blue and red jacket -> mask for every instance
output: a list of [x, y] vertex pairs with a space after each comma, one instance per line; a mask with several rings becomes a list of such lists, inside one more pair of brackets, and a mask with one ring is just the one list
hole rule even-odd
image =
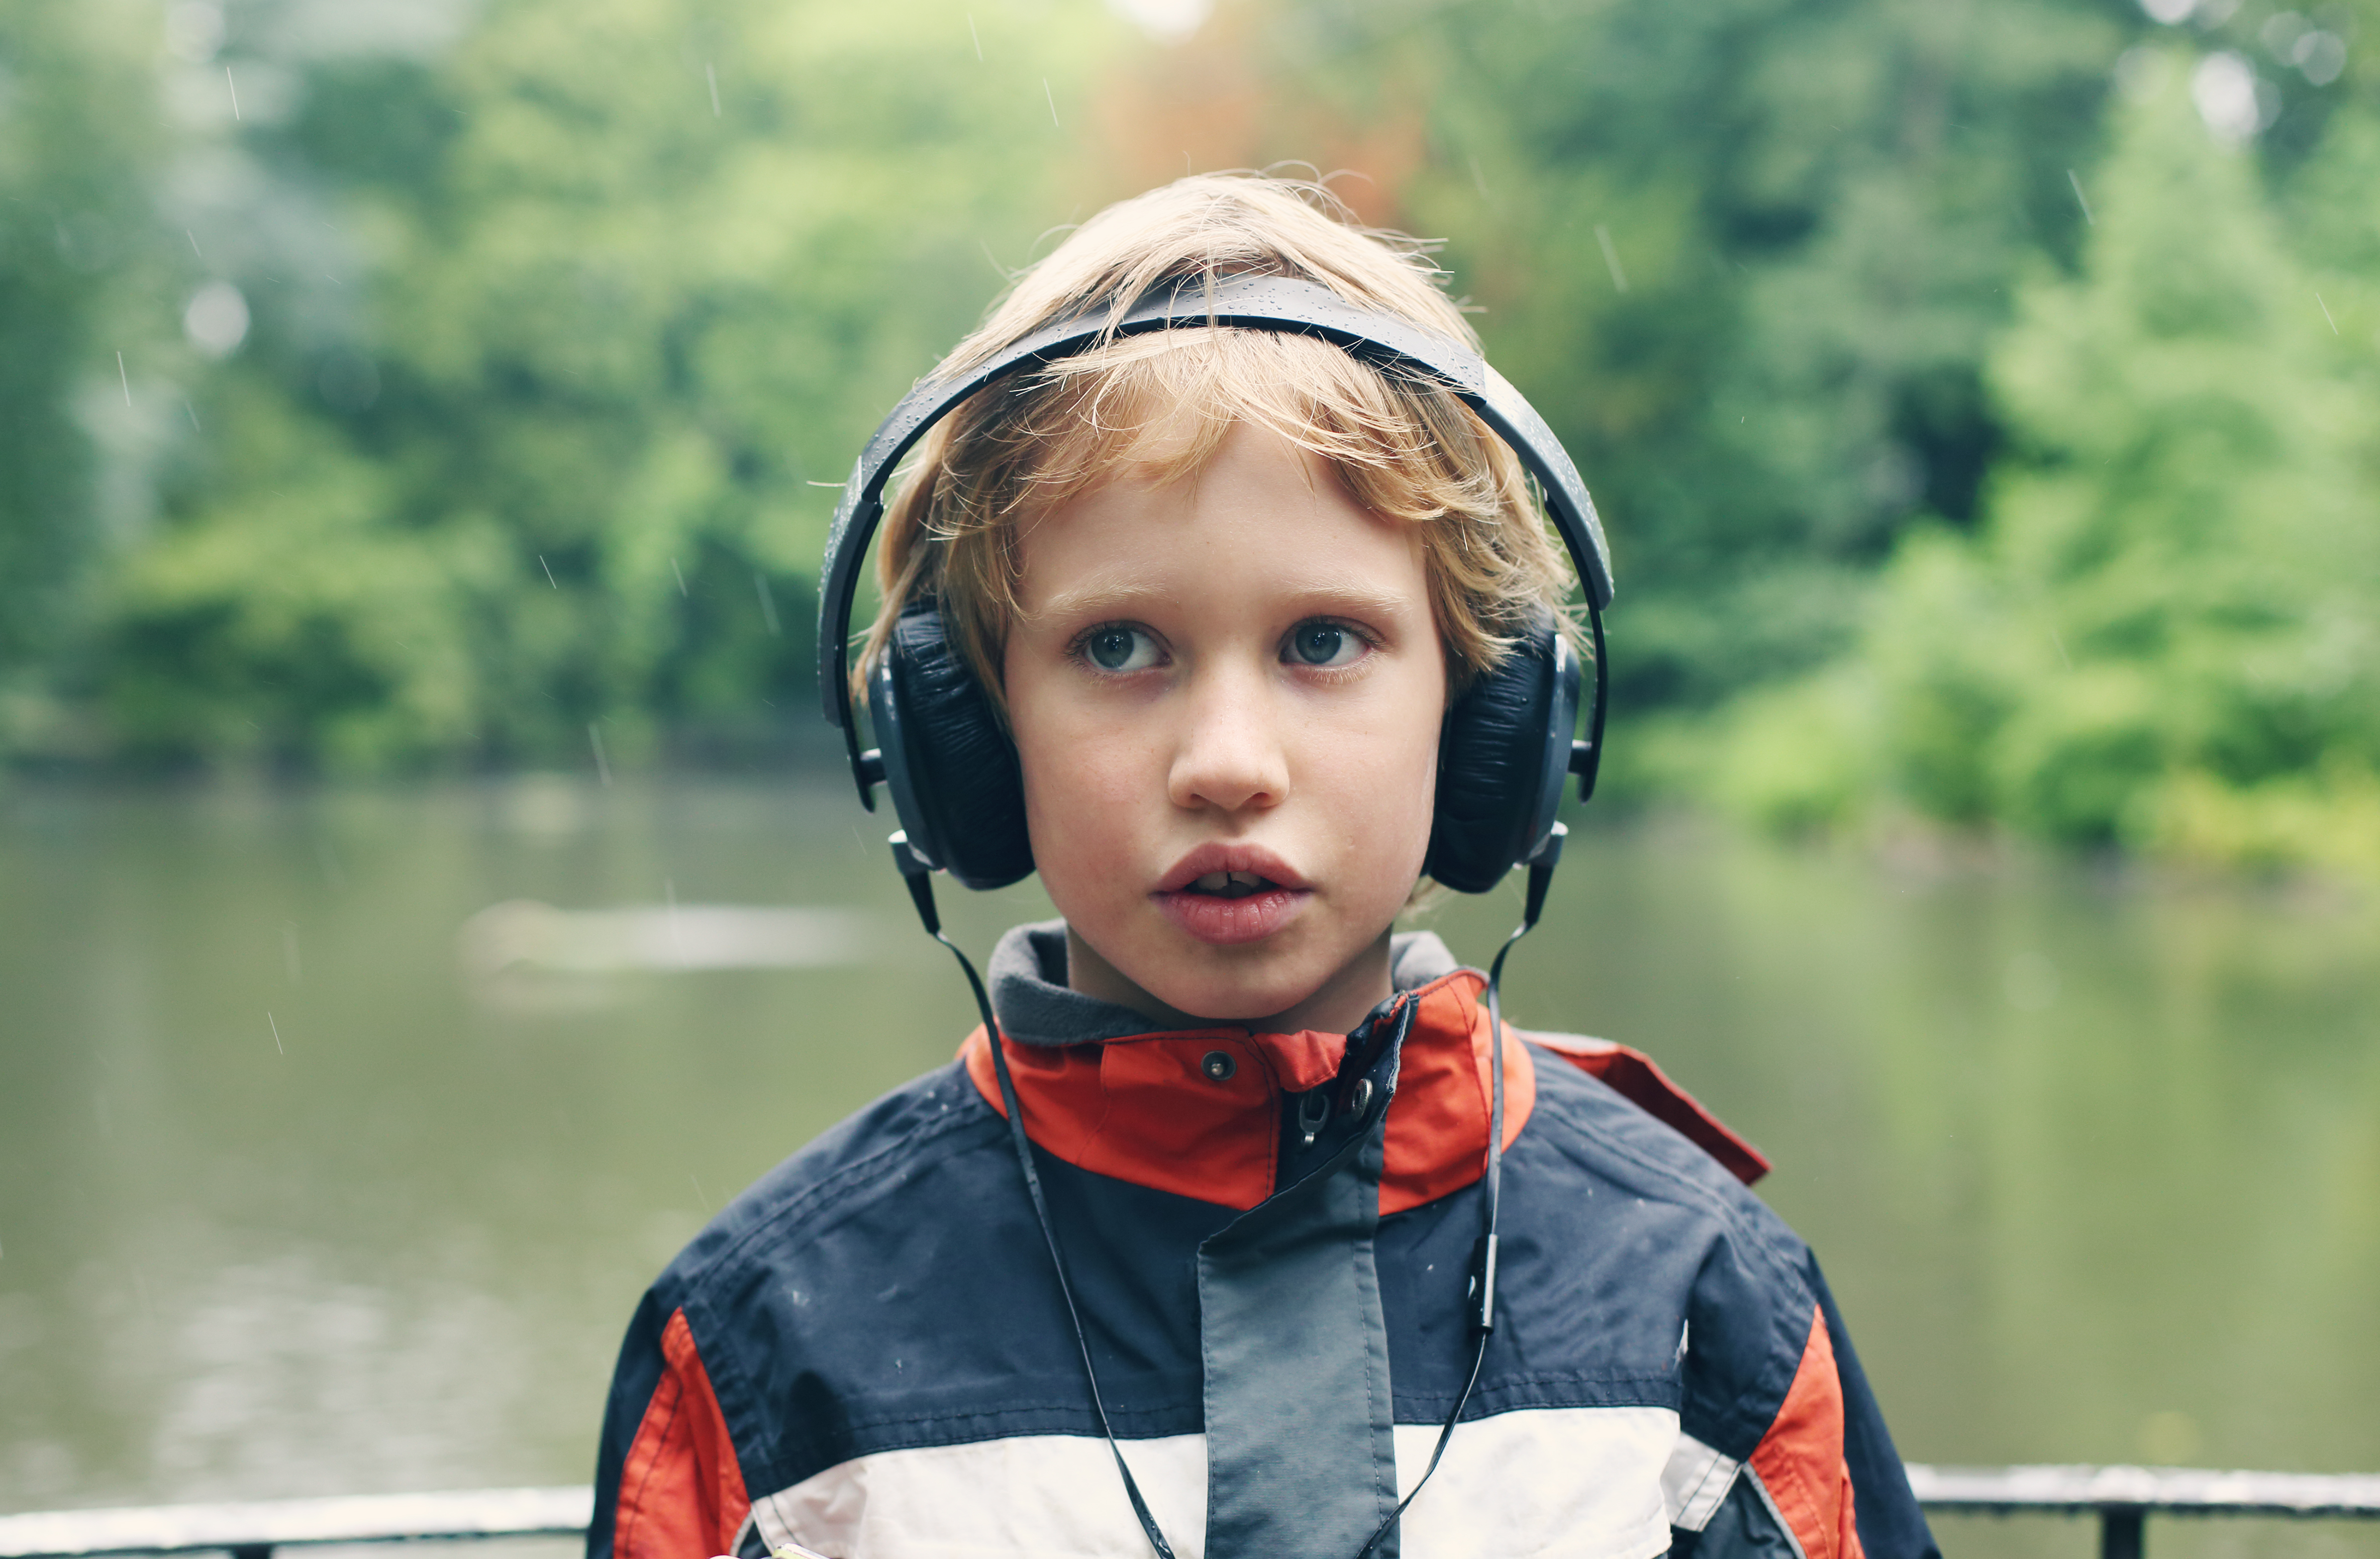
[[[1393, 995], [1352, 1035], [1262, 1033], [1233, 1026], [1151, 1033], [1137, 1014], [1065, 989], [1062, 924], [1012, 931], [991, 962], [994, 1005], [1112, 1426], [1159, 1524], [1182, 1559], [1350, 1559], [1422, 1471], [1473, 1361], [1467, 1304], [1489, 1115], [1486, 982], [1427, 934], [1398, 938]], [[1014, 1160], [985, 1035], [978, 1028], [954, 1062], [868, 1107], [761, 1178], [688, 1246], [648, 1292], [625, 1340], [606, 1414], [589, 1559], [695, 1559], [792, 1547], [837, 1558], [1134, 1556], [1148, 1551], [1096, 1421], [1077, 1346]], [[1508, 1031], [1499, 1323], [1444, 1460], [1382, 1555], [1911, 1559], [1937, 1553], [1818, 1269], [1806, 1248], [1746, 1187], [1767, 1164], [1633, 1051], [1594, 1040]]]

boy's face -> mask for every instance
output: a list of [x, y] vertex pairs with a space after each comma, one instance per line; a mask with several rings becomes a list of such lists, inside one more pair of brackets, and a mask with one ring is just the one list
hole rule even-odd
[[1074, 984], [1160, 1017], [1280, 1021], [1268, 1027], [1348, 1029], [1387, 992], [1387, 931], [1420, 874], [1430, 826], [1446, 674], [1416, 534], [1360, 508], [1327, 465], [1275, 434], [1241, 423], [1195, 478], [1163, 485], [1123, 478], [1050, 509], [1022, 531], [1020, 613], [1004, 651], [1005, 692], [1022, 763], [1031, 844], [1046, 889], [1075, 934]]

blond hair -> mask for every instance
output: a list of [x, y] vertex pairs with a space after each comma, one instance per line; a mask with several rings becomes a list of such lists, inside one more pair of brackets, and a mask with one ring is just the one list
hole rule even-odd
[[[1527, 627], [1550, 618], [1576, 643], [1567, 600], [1573, 578], [1562, 547], [1548, 534], [1519, 459], [1452, 391], [1432, 381], [1383, 371], [1315, 337], [1250, 329], [1201, 327], [1115, 336], [978, 392], [926, 435], [887, 513], [877, 566], [884, 602], [853, 676], [861, 697], [902, 610], [919, 599], [936, 600], [950, 635], [1005, 717], [1001, 672], [1009, 626], [1017, 618], [1020, 522], [1128, 470], [1161, 481], [1196, 472], [1239, 421], [1264, 427], [1324, 460], [1366, 511], [1418, 529], [1434, 619], [1447, 653], [1450, 698], [1500, 664]], [[960, 374], [1051, 322], [1105, 310], [1111, 326], [1146, 295], [1178, 282], [1264, 274], [1316, 281], [1351, 303], [1478, 347], [1422, 242], [1358, 225], [1321, 186], [1256, 175], [1204, 175], [1185, 178], [1105, 209], [1021, 276], [983, 325], [953, 349], [936, 375]]]

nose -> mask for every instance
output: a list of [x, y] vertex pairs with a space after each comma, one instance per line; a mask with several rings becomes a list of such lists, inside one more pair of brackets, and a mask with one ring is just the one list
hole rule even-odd
[[1175, 806], [1190, 810], [1212, 809], [1226, 813], [1271, 808], [1287, 798], [1290, 780], [1288, 755], [1280, 711], [1263, 675], [1255, 669], [1209, 665], [1192, 676], [1181, 704], [1183, 721], [1169, 776], [1169, 797]]

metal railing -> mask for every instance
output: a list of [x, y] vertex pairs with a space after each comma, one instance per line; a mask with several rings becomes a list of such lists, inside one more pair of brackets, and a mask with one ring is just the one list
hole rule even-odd
[[[269, 1559], [276, 1548], [328, 1544], [584, 1536], [591, 1513], [591, 1489], [573, 1486], [0, 1515], [0, 1559], [81, 1559], [97, 1555], [227, 1553], [235, 1559]], [[2102, 1559], [2141, 1559], [2147, 1516], [2380, 1518], [2380, 1475], [2324, 1475], [2114, 1467], [2060, 1466], [1964, 1469], [1912, 1465], [1906, 1469], [1920, 1504], [1933, 1513], [1968, 1515], [2052, 1514], [2099, 1517]]]
[[2146, 1516], [2152, 1514], [2193, 1516], [2334, 1517], [2380, 1519], [2380, 1475], [2326, 1475], [2126, 1467], [2037, 1466], [1994, 1468], [1953, 1468], [1912, 1465], [1907, 1468], [1912, 1490], [1929, 1513], [2003, 1516], [2019, 1514], [2097, 1515], [2102, 1559], [2143, 1559]]
[[236, 1559], [268, 1559], [276, 1548], [320, 1544], [544, 1537], [584, 1538], [592, 1512], [592, 1488], [574, 1486], [470, 1491], [35, 1513], [0, 1516], [0, 1559], [64, 1559], [82, 1555], [228, 1553]]

